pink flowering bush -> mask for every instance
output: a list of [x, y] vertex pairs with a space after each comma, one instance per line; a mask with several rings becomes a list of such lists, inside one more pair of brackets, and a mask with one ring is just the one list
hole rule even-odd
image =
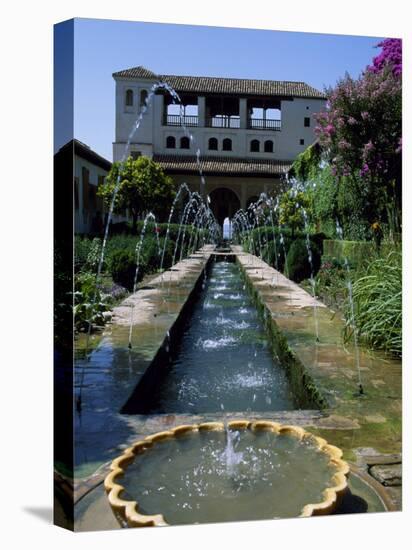
[[395, 77], [400, 77], [402, 74], [402, 41], [399, 39], [387, 39], [377, 45], [382, 48], [381, 53], [373, 59], [373, 65], [367, 67], [367, 70], [373, 73], [378, 73], [383, 71], [387, 66], [391, 70]]
[[400, 210], [401, 198], [401, 161], [402, 139], [401, 135], [402, 81], [402, 42], [397, 39], [387, 39], [380, 43], [381, 52], [359, 78], [355, 79], [347, 75], [338, 82], [335, 88], [327, 90], [327, 110], [316, 116], [317, 125], [315, 129], [320, 144], [331, 166], [332, 174], [338, 178], [351, 178], [370, 205], [370, 222], [383, 216], [388, 201], [394, 204]]

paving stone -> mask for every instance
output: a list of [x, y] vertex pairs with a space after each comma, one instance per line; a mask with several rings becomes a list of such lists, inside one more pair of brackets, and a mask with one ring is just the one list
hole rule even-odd
[[369, 465], [370, 466], [376, 465], [395, 464], [402, 463], [402, 455], [397, 453], [389, 454], [384, 454], [371, 447], [360, 447], [354, 450], [355, 454], [360, 461]]
[[327, 417], [320, 419], [317, 423], [318, 427], [325, 429], [359, 429], [360, 427], [359, 422], [355, 419], [351, 419], [343, 416], [335, 415], [331, 415]]
[[386, 486], [400, 486], [402, 483], [402, 464], [383, 464], [381, 465], [375, 465], [370, 468], [370, 474], [381, 483]]
[[390, 486], [385, 488], [387, 493], [388, 493], [396, 508], [400, 511], [402, 510], [402, 487], [400, 486]]
[[360, 447], [354, 450], [355, 454], [362, 458], [367, 456], [371, 457], [376, 456], [382, 456], [382, 453], [380, 453], [375, 449], [372, 447]]
[[386, 421], [386, 418], [379, 414], [375, 414], [373, 415], [367, 415], [364, 417], [366, 422], [371, 423], [381, 423]]

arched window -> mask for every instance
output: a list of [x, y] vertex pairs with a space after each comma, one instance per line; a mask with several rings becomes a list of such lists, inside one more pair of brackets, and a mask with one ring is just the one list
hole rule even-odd
[[174, 136], [168, 136], [166, 140], [166, 148], [173, 149], [176, 147], [176, 141]]
[[148, 94], [147, 90], [141, 90], [140, 95], [140, 107], [142, 107], [146, 105], [146, 101], [148, 96]]
[[188, 137], [186, 136], [185, 136], [180, 139], [180, 148], [183, 149], [189, 149], [190, 147], [190, 141]]
[[273, 152], [273, 141], [271, 140], [266, 140], [264, 143], [264, 152], [271, 153]]
[[228, 138], [226, 138], [223, 140], [223, 144], [222, 149], [225, 151], [231, 151], [232, 149], [232, 140]]
[[218, 139], [213, 137], [208, 140], [208, 149], [211, 150], [218, 150]]
[[250, 151], [253, 152], [259, 152], [260, 150], [260, 141], [255, 139], [250, 142]]
[[133, 90], [129, 89], [127, 89], [125, 95], [125, 105], [128, 106], [133, 106]]

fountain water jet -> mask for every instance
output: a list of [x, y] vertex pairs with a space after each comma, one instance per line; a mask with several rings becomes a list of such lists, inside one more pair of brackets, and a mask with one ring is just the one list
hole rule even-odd
[[319, 333], [318, 320], [317, 309], [316, 294], [314, 274], [313, 259], [310, 240], [309, 235], [309, 225], [308, 216], [306, 210], [302, 207], [302, 211], [304, 218], [306, 238], [305, 240], [310, 268], [310, 282], [312, 291], [312, 295], [314, 299], [314, 305], [313, 303], [314, 312], [315, 330], [316, 338], [316, 342], [319, 342]]
[[239, 436], [239, 432], [231, 431], [227, 425], [226, 430], [226, 441], [227, 441], [225, 449], [222, 454], [222, 458], [226, 467], [228, 475], [233, 475], [235, 472], [236, 466], [242, 462], [243, 458], [243, 452], [235, 452], [235, 445], [238, 440]]
[[[352, 284], [350, 273], [350, 268], [348, 260], [345, 254], [344, 259], [344, 265], [346, 270], [347, 282], [348, 293], [350, 308], [350, 314], [354, 340], [355, 354], [355, 363], [358, 375], [358, 387], [359, 395], [362, 396], [364, 395], [364, 390], [362, 380], [360, 365], [360, 358], [358, 338], [357, 330], [355, 320], [354, 303], [353, 301]], [[337, 234], [341, 241], [343, 241], [343, 232], [342, 228], [336, 219], [336, 230]]]
[[[149, 219], [152, 219], [156, 225], [156, 219], [153, 213], [148, 213], [144, 220], [143, 226], [140, 237], [136, 245], [135, 253], [136, 259], [136, 266], [133, 285], [133, 294], [136, 292], [137, 282], [140, 266], [140, 261], [141, 251], [147, 226]], [[134, 313], [134, 303], [132, 299], [131, 306], [130, 324], [129, 331], [128, 348], [131, 349], [132, 347], [131, 340], [132, 342], [132, 336]]]

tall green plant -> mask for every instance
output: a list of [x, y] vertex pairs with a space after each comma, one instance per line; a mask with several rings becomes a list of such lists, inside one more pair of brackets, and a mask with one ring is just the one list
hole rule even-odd
[[74, 308], [73, 309], [75, 326], [77, 330], [87, 330], [90, 325], [102, 326], [106, 323], [104, 313], [110, 309], [107, 297], [103, 295], [99, 288], [96, 288], [96, 283], [95, 274], [85, 272], [75, 274]]
[[[400, 251], [394, 249], [388, 256], [376, 259], [369, 263], [363, 276], [357, 279], [353, 285], [353, 292], [355, 323], [359, 338], [372, 348], [384, 350], [395, 355], [401, 356], [402, 352], [402, 256]], [[350, 305], [347, 303], [348, 320], [345, 332], [346, 341], [351, 338], [353, 331], [350, 316]]]

